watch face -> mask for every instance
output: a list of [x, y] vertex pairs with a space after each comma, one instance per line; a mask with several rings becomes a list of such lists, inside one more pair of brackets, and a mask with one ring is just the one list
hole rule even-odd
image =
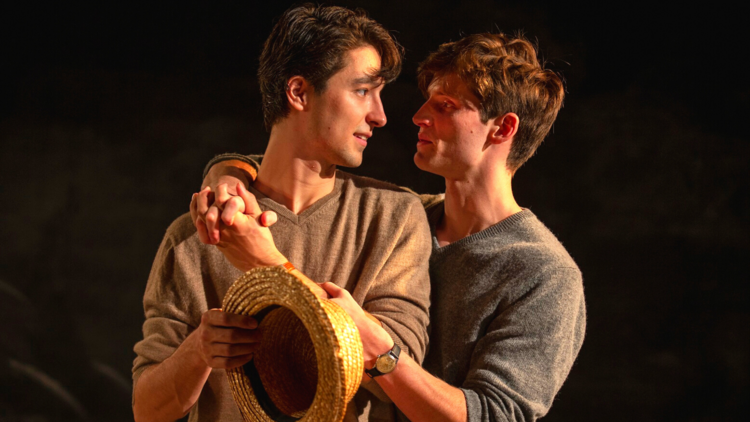
[[396, 367], [397, 360], [393, 358], [390, 354], [379, 357], [376, 362], [376, 369], [382, 373], [390, 373]]

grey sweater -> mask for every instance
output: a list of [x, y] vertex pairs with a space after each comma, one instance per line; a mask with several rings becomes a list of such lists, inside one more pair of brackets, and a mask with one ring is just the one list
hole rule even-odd
[[547, 413], [555, 396], [569, 372], [583, 341], [586, 317], [581, 273], [575, 263], [554, 235], [528, 210], [524, 210], [486, 229], [444, 247], [439, 247], [434, 236], [434, 228], [443, 214], [443, 203], [428, 208], [429, 220], [433, 229], [433, 249], [430, 261], [430, 273], [432, 290], [430, 347], [423, 368], [454, 386], [460, 387], [465, 394], [469, 421], [533, 421]]

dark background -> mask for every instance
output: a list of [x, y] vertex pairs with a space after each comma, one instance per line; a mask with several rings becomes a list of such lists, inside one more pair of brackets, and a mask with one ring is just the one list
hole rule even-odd
[[[336, 4], [365, 8], [407, 48], [403, 75], [383, 92], [389, 124], [376, 132], [365, 155], [365, 165], [354, 171], [426, 192], [440, 192], [441, 179], [419, 172], [413, 164], [417, 129], [409, 119], [422, 102], [414, 80], [417, 63], [440, 44], [477, 31], [522, 31], [539, 44], [542, 57], [566, 78], [568, 95], [553, 131], [534, 158], [518, 172], [514, 184], [518, 203], [533, 210], [563, 242], [583, 271], [589, 318], [586, 342], [546, 421], [736, 421], [748, 412], [750, 340], [748, 327], [749, 177], [750, 152], [746, 125], [750, 102], [745, 14], [714, 2], [700, 9], [631, 2], [592, 6], [568, 2], [462, 1], [421, 2], [401, 1], [343, 1]], [[259, 51], [273, 21], [288, 5], [183, 1], [179, 4], [106, 2], [98, 4], [27, 2], [0, 6], [0, 199], [0, 420], [41, 422], [61, 420], [130, 421], [130, 368], [143, 317], [141, 299], [154, 253], [169, 222], [187, 210], [191, 194], [198, 189], [204, 163], [220, 152], [262, 152], [266, 143], [255, 76]]]

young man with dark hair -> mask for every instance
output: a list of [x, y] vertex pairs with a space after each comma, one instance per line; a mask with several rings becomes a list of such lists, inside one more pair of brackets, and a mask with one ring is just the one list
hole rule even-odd
[[274, 27], [265, 44], [259, 60], [260, 64], [258, 74], [263, 104], [263, 110], [266, 128], [271, 133], [273, 126], [289, 114], [290, 108], [286, 95], [289, 77], [301, 76], [319, 92], [325, 91], [330, 77], [344, 68], [346, 64], [346, 53], [359, 47], [369, 46], [375, 49], [382, 63], [379, 69], [373, 69], [374, 73], [370, 75], [376, 83], [386, 84], [394, 81], [400, 72], [402, 59], [402, 49], [384, 28], [367, 17], [361, 12], [353, 12], [347, 9], [335, 7], [317, 7], [306, 5], [295, 9], [296, 13], [286, 13]]
[[[232, 260], [233, 247], [243, 239], [219, 243], [218, 248], [202, 243], [210, 241], [205, 230], [197, 232], [189, 215], [183, 215], [170, 226], [156, 256], [144, 297], [144, 339], [135, 345], [133, 409], [136, 421], [173, 421], [190, 412], [190, 421], [242, 421], [223, 370], [248, 363], [262, 338], [252, 317], [227, 314], [218, 309], [229, 286], [246, 270], [256, 265], [284, 265], [289, 260], [313, 279], [330, 281], [350, 292], [358, 306], [375, 316], [392, 338], [412, 357], [420, 362], [426, 350], [429, 297], [428, 261], [429, 253], [429, 228], [419, 200], [392, 185], [338, 171], [336, 166], [358, 166], [372, 130], [387, 123], [379, 92], [400, 72], [401, 50], [385, 29], [361, 13], [338, 7], [305, 6], [289, 9], [276, 24], [262, 53], [259, 77], [270, 136], [264, 159], [250, 188], [256, 211], [271, 210], [279, 217], [272, 231], [277, 248], [257, 251], [250, 261]], [[360, 389], [346, 411], [345, 420], [393, 419], [394, 407], [377, 400], [368, 389]], [[224, 188], [212, 193], [221, 201], [230, 193]], [[207, 198], [210, 188], [193, 197]], [[370, 383], [374, 393], [383, 395], [375, 383]], [[240, 191], [246, 199], [250, 194], [244, 187]], [[245, 205], [233, 200], [229, 206]]]
[[[365, 367], [394, 403], [411, 421], [533, 421], [547, 414], [583, 343], [586, 316], [581, 272], [555, 236], [527, 209], [520, 208], [514, 199], [511, 183], [515, 171], [532, 156], [552, 126], [563, 101], [564, 89], [559, 77], [539, 64], [535, 49], [527, 40], [499, 34], [480, 34], [442, 45], [419, 66], [419, 84], [427, 100], [412, 118], [419, 130], [415, 162], [420, 169], [445, 177], [445, 198], [424, 197], [433, 237], [430, 270], [432, 293], [430, 349], [422, 367], [410, 357], [391, 353], [395, 340], [367, 316], [346, 290], [329, 283], [322, 285], [331, 297], [351, 314], [359, 329], [365, 349]], [[246, 230], [247, 224], [223, 230], [222, 235]], [[240, 221], [253, 221], [260, 213], [251, 212]], [[258, 222], [247, 232], [264, 233]], [[255, 199], [241, 194], [249, 209]], [[225, 208], [224, 222], [234, 212]], [[237, 248], [237, 255], [250, 249]]]

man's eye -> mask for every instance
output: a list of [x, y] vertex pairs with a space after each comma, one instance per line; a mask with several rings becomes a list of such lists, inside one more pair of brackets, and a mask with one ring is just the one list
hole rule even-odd
[[442, 103], [442, 107], [445, 108], [452, 108], [453, 106], [450, 102], [446, 101], [443, 101]]
[[362, 88], [364, 89], [359, 89], [355, 92], [359, 95], [364, 96], [369, 92], [369, 89], [368, 89]]

